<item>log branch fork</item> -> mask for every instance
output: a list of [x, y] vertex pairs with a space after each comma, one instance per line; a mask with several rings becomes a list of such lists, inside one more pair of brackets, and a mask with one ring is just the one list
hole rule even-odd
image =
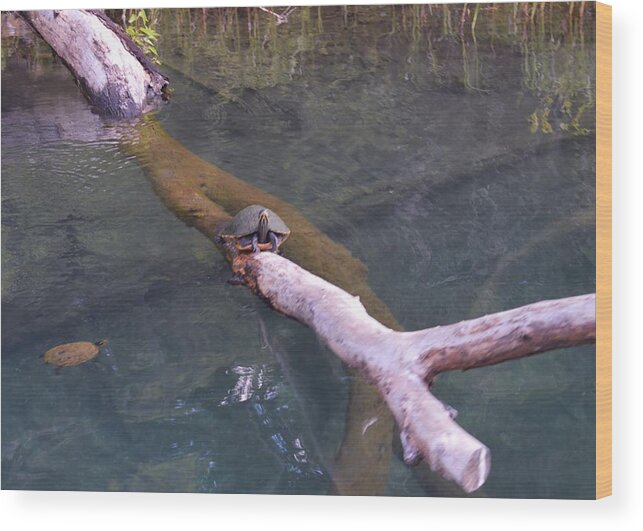
[[248, 287], [276, 310], [310, 327], [334, 353], [350, 366], [355, 368], [377, 386], [398, 423], [406, 464], [412, 464], [423, 458], [435, 472], [459, 485], [466, 492], [473, 492], [485, 483], [490, 470], [490, 450], [456, 423], [454, 410], [441, 402], [429, 390], [430, 383], [438, 373], [448, 370], [481, 367], [554, 349], [595, 342], [595, 294], [541, 302], [459, 323], [410, 332], [401, 332], [390, 329], [371, 317], [356, 297], [274, 253], [240, 254], [228, 249], [226, 253], [231, 260], [233, 272], [240, 276]]

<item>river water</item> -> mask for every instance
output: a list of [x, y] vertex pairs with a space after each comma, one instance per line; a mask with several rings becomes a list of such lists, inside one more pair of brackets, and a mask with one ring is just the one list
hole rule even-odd
[[[292, 205], [369, 267], [369, 285], [407, 330], [449, 323], [541, 300], [595, 292], [595, 174], [593, 13], [551, 8], [487, 10], [379, 6], [296, 9], [284, 25], [260, 10], [157, 11], [158, 50], [174, 91], [171, 102], [155, 114], [166, 131], [199, 156]], [[353, 376], [305, 327], [270, 310], [245, 289], [227, 284], [230, 270], [211, 242], [176, 218], [156, 196], [139, 161], [120, 144], [133, 125], [102, 119], [91, 111], [65, 68], [28, 36], [18, 37], [2, 26], [2, 489], [109, 490], [318, 494], [332, 493], [333, 458], [342, 446]], [[592, 498], [594, 494], [595, 380], [594, 346], [552, 352], [494, 367], [441, 375], [432, 390], [459, 411], [458, 422], [492, 450], [492, 471], [479, 496]], [[461, 495], [423, 467], [406, 468], [387, 439], [384, 494], [398, 496]], [[109, 339], [96, 361], [58, 371], [42, 362], [41, 353], [62, 342]]]

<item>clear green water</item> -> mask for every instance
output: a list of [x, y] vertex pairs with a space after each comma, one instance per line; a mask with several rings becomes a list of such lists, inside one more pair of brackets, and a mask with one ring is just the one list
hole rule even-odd
[[[292, 204], [369, 267], [369, 284], [407, 330], [447, 323], [544, 299], [595, 291], [593, 108], [589, 107], [573, 127], [566, 125], [593, 92], [592, 13], [584, 13], [583, 25], [560, 35], [557, 12], [545, 28], [502, 16], [479, 18], [475, 44], [468, 12], [467, 32], [444, 31], [444, 14], [382, 8], [360, 11], [332, 8], [294, 12], [287, 24], [275, 26], [270, 17], [227, 19], [220, 12], [160, 13], [161, 55], [175, 91], [172, 102], [156, 114], [165, 129], [194, 153]], [[3, 38], [2, 105], [2, 485], [3, 489], [194, 491], [328, 494], [332, 460], [342, 441], [351, 376], [307, 328], [276, 314], [242, 288], [228, 285], [229, 268], [208, 239], [179, 221], [156, 197], [137, 160], [121, 151], [118, 141], [131, 125], [110, 122], [93, 115], [63, 66], [25, 56], [11, 39]], [[441, 374], [434, 393], [460, 411], [458, 422], [492, 449], [492, 471], [483, 492], [486, 496], [591, 498], [594, 493], [594, 347], [582, 347], [463, 373]], [[392, 451], [385, 495], [454, 495], [424, 467], [409, 470]], [[45, 350], [64, 341], [110, 339], [97, 361], [56, 372], [39, 358]], [[543, 132], [542, 116], [551, 116], [552, 133]], [[569, 117], [560, 108], [567, 99], [573, 103]], [[454, 7], [451, 22], [457, 28], [461, 11]]]

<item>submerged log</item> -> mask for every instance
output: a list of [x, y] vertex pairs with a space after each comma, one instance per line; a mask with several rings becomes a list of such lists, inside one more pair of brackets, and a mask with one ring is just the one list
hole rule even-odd
[[[279, 213], [293, 232], [287, 242], [286, 255], [299, 265], [358, 296], [370, 314], [390, 328], [397, 329], [401, 328], [385, 303], [368, 286], [366, 266], [341, 245], [324, 234], [292, 205], [247, 183], [207, 161], [197, 156], [170, 136], [152, 116], [148, 114], [137, 129], [139, 138], [121, 141], [121, 148], [136, 157], [150, 180], [155, 191], [169, 209], [187, 224], [193, 226], [213, 241], [219, 228], [242, 208], [254, 203], [261, 204]], [[361, 377], [351, 378], [345, 435], [332, 467], [333, 482], [336, 488], [333, 493], [355, 495], [381, 495], [386, 492], [392, 451], [391, 441], [394, 429], [394, 420], [376, 388]]]
[[[216, 235], [218, 227], [239, 210], [251, 203], [261, 203], [279, 213], [293, 230], [292, 236], [284, 246], [290, 260], [272, 253], [240, 254], [233, 248], [220, 246], [234, 270], [255, 293], [277, 310], [307, 325], [346, 363], [357, 370], [377, 388], [398, 424], [406, 462], [412, 464], [422, 458], [443, 477], [453, 481], [467, 492], [473, 492], [485, 482], [490, 468], [490, 450], [456, 423], [454, 411], [435, 397], [428, 389], [432, 380], [441, 371], [485, 366], [554, 349], [595, 342], [595, 295], [543, 302], [451, 325], [412, 332], [402, 332], [387, 308], [367, 286], [365, 268], [345, 249], [322, 234], [290, 205], [253, 187], [196, 156], [167, 135], [157, 123], [150, 119], [139, 129], [139, 141], [125, 147], [141, 160], [157, 191], [167, 205], [183, 219], [211, 238]], [[381, 451], [391, 431], [388, 416], [370, 393], [365, 393], [355, 404], [369, 407], [351, 407], [345, 443], [339, 453], [345, 479], [335, 477], [340, 493], [361, 494], [381, 493], [388, 452]], [[363, 453], [369, 454], [368, 462], [376, 466], [360, 470], [355, 468], [355, 463], [364, 463]]]
[[556, 219], [546, 225], [532, 236], [519, 248], [514, 251], [505, 253], [499, 258], [492, 273], [478, 291], [478, 295], [468, 314], [472, 316], [485, 313], [490, 302], [495, 300], [497, 290], [501, 281], [505, 276], [512, 265], [522, 260], [526, 260], [530, 255], [545, 245], [568, 235], [582, 228], [594, 227], [596, 223], [596, 211], [592, 208], [583, 208], [563, 218]]
[[99, 113], [124, 118], [134, 117], [156, 107], [162, 98], [168, 79], [144, 55], [122, 30], [102, 13], [83, 10], [42, 10], [18, 12], [56, 53], [70, 70], [89, 102]]
[[[175, 214], [210, 238], [214, 238], [217, 228], [239, 210], [252, 203], [261, 203], [279, 212], [297, 233], [290, 238], [289, 247], [298, 262], [344, 286], [351, 286], [360, 294], [372, 313], [391, 327], [399, 327], [389, 309], [370, 289], [366, 281], [366, 267], [342, 246], [332, 241], [289, 204], [248, 184], [196, 156], [166, 134], [153, 119], [141, 125], [138, 143], [127, 137], [120, 138], [123, 149], [137, 156], [159, 196]], [[19, 13], [47, 42], [68, 66], [87, 97], [101, 112], [121, 116], [131, 116], [147, 110], [150, 100], [140, 100], [144, 92], [148, 96], [159, 93], [167, 83], [167, 78], [158, 72], [122, 32], [100, 12], [84, 11], [35, 11]], [[374, 387], [357, 377], [352, 383], [348, 411], [349, 423], [343, 443], [334, 464], [336, 489], [338, 494], [375, 495], [384, 493], [389, 473], [390, 452], [385, 449], [393, 430], [393, 419]], [[136, 82], [130, 87], [120, 87], [121, 77], [131, 68], [138, 71], [133, 78], [127, 74], [122, 81]], [[101, 64], [102, 56], [113, 63], [114, 69], [105, 69], [106, 63]], [[140, 79], [146, 90], [140, 91]]]

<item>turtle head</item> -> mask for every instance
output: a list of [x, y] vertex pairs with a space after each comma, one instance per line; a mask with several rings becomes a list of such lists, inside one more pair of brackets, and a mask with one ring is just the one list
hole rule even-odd
[[259, 243], [267, 243], [268, 241], [269, 214], [267, 209], [262, 209], [259, 214], [258, 231], [258, 239]]

